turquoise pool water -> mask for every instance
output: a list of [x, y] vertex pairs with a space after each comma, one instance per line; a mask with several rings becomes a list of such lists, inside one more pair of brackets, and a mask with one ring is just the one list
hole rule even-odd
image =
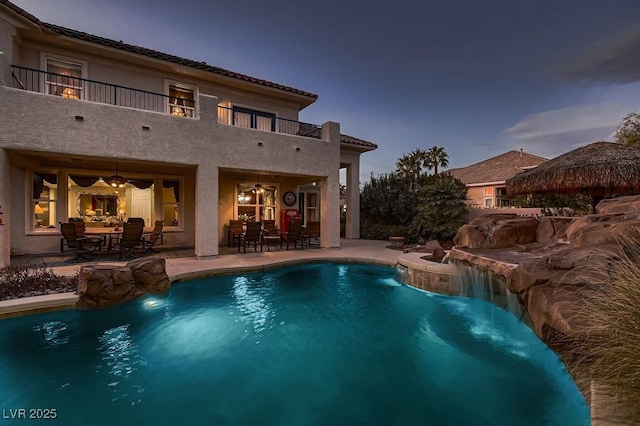
[[27, 417], [55, 412], [56, 420], [41, 421], [46, 424], [75, 425], [203, 425], [220, 424], [255, 425], [589, 425], [588, 407], [557, 356], [537, 339], [533, 332], [505, 311], [481, 301], [434, 295], [397, 284], [392, 268], [352, 264], [314, 264], [233, 276], [223, 276], [178, 283], [166, 295], [148, 298], [102, 311], [65, 311], [0, 321], [0, 407], [3, 424], [26, 424], [24, 419], [10, 419], [24, 409]]

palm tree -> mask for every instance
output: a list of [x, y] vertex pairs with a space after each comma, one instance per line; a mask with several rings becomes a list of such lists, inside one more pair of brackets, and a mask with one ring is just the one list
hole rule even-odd
[[408, 154], [403, 155], [396, 164], [396, 173], [402, 177], [412, 182], [416, 182], [421, 174], [425, 161], [426, 152], [420, 149], [416, 149]]
[[434, 146], [424, 153], [425, 153], [424, 167], [428, 169], [434, 168], [434, 175], [438, 175], [438, 166], [445, 167], [449, 166], [448, 155], [443, 147]]
[[410, 180], [414, 176], [415, 172], [415, 163], [411, 157], [406, 154], [398, 160], [396, 164], [396, 174], [402, 178], [406, 180]]

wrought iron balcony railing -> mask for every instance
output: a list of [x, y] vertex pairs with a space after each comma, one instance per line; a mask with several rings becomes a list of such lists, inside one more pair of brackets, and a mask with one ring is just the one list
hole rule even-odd
[[[185, 116], [192, 116], [195, 108], [195, 100], [185, 99], [179, 99], [166, 95], [133, 88], [86, 79], [75, 76], [54, 73], [21, 66], [11, 65], [12, 87], [72, 99], [80, 99], [93, 102], [132, 108], [141, 110]], [[218, 106], [218, 123], [280, 133], [321, 139], [321, 126], [277, 117], [273, 114], [241, 108], [233, 108]]]
[[287, 119], [279, 118], [272, 114], [240, 108], [233, 108], [222, 106], [218, 106], [218, 123], [256, 129], [266, 131], [316, 138], [321, 139], [321, 126]]
[[[105, 83], [73, 76], [47, 72], [35, 69], [11, 65], [13, 87], [72, 99], [81, 99], [93, 102], [133, 108], [143, 110], [164, 113], [168, 113], [170, 97], [165, 95], [118, 85]], [[185, 100], [192, 108], [194, 101]]]

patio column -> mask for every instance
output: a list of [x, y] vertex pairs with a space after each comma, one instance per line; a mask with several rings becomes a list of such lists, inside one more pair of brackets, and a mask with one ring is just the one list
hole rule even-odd
[[11, 247], [10, 234], [10, 216], [9, 212], [10, 208], [10, 166], [8, 157], [6, 151], [0, 148], [0, 212], [3, 212], [0, 215], [3, 225], [0, 225], [0, 267], [4, 267], [9, 266], [10, 262]]
[[218, 206], [219, 182], [219, 174], [218, 167], [207, 163], [203, 163], [198, 166], [196, 170], [195, 191], [195, 254], [197, 258], [202, 259], [213, 257], [218, 255]]
[[[321, 210], [320, 214], [321, 226], [321, 248], [340, 248], [340, 175], [339, 164], [337, 164], [327, 177], [323, 178], [320, 183], [321, 187], [320, 195], [321, 199], [320, 205]], [[338, 123], [332, 122], [325, 122], [322, 127], [322, 139], [334, 143], [339, 151], [340, 144], [340, 127]]]
[[346, 217], [345, 238], [352, 239], [359, 239], [360, 237], [359, 231], [360, 219], [360, 203], [359, 180], [359, 154], [355, 160], [346, 168], [346, 202], [347, 204]]
[[[58, 180], [57, 189], [57, 197], [56, 210], [57, 208], [56, 218], [57, 222], [68, 223], [68, 218], [77, 216], [74, 202], [72, 205], [73, 207], [70, 211], [69, 204], [68, 171], [64, 170], [58, 172], [57, 178]], [[55, 223], [56, 229], [59, 223]]]
[[[164, 216], [163, 203], [163, 178], [159, 177], [155, 177], [154, 182], [154, 210], [153, 214], [154, 226], [156, 220], [164, 220], [163, 214]], [[171, 225], [165, 223], [164, 226]]]

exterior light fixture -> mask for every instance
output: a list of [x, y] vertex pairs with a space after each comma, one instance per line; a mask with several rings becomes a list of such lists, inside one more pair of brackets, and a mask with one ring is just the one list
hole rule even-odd
[[116, 166], [115, 175], [113, 175], [106, 181], [111, 187], [116, 188], [121, 188], [125, 187], [126, 183], [126, 179], [118, 174], [118, 164], [116, 161]]

